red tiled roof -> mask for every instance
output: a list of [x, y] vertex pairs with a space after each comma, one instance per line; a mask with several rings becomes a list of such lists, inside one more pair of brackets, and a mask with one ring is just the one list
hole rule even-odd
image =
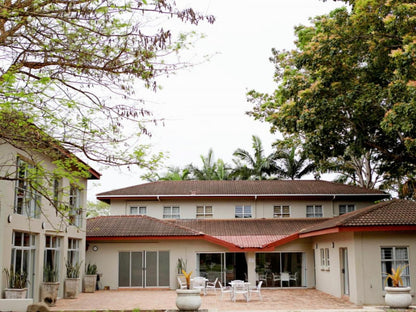
[[278, 197], [287, 196], [368, 196], [379, 199], [390, 197], [387, 193], [377, 190], [367, 189], [359, 187], [319, 180], [272, 180], [250, 181], [246, 180], [230, 181], [193, 181], [161, 181], [137, 185], [129, 187], [114, 190], [98, 194], [97, 198], [101, 200], [108, 200], [114, 198], [132, 198], [153, 199], [163, 197], [227, 197], [234, 196], [238, 197], [251, 196], [257, 196], [261, 197], [274, 196]]
[[416, 226], [416, 202], [412, 201], [395, 199], [388, 201], [382, 202], [365, 208], [330, 219], [324, 222], [300, 231], [301, 234], [311, 233], [336, 228], [350, 228], [348, 229], [367, 227], [371, 230], [371, 227], [381, 227], [404, 226]]

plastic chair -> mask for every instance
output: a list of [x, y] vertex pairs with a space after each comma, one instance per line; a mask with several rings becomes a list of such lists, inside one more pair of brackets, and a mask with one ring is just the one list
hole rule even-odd
[[249, 288], [249, 296], [251, 300], [251, 294], [253, 293], [257, 293], [261, 301], [262, 301], [261, 288], [263, 281], [260, 281], [257, 286], [252, 286], [254, 287]]
[[277, 281], [278, 282], [280, 283], [281, 279], [280, 275], [276, 273], [272, 273], [272, 282], [274, 287]]
[[186, 283], [182, 282], [180, 278], [178, 277], [177, 276], [178, 284], [179, 289], [187, 289], [187, 287]]
[[223, 294], [225, 293], [229, 293], [232, 298], [232, 294], [233, 290], [230, 286], [222, 286], [221, 282], [219, 281], [218, 280], [219, 287], [221, 291], [221, 299], [223, 299]]
[[204, 297], [206, 294], [206, 278], [202, 277], [196, 277], [192, 280], [193, 284], [193, 288], [196, 289], [201, 289], [199, 290], [203, 291]]
[[212, 282], [208, 281], [206, 284], [206, 291], [210, 290], [214, 290], [215, 293], [216, 291], [216, 285], [218, 281], [218, 277], [217, 277], [214, 282]]
[[283, 288], [283, 282], [287, 282], [287, 286], [290, 286], [290, 277], [288, 272], [281, 272], [280, 277], [281, 281], [281, 285]]
[[235, 302], [238, 294], [242, 294], [245, 298], [248, 303], [249, 300], [249, 290], [248, 285], [245, 284], [244, 281], [237, 281], [239, 282], [234, 281], [233, 282], [232, 286], [233, 290], [232, 300]]
[[289, 276], [289, 284], [290, 282], [290, 281], [294, 281], [295, 286], [297, 285], [298, 273], [299, 272], [295, 272], [294, 274]]

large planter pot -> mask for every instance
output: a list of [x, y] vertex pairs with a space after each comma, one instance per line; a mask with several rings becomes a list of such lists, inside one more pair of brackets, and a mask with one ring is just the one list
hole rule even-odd
[[83, 280], [83, 292], [87, 293], [91, 293], [95, 292], [96, 288], [97, 276], [96, 274], [94, 275], [84, 275]]
[[59, 282], [44, 282], [41, 284], [40, 293], [40, 301], [51, 307], [55, 306], [58, 295], [59, 286]]
[[201, 301], [200, 290], [198, 289], [177, 289], [176, 292], [177, 292], [176, 305], [180, 312], [181, 311], [194, 311], [198, 310], [201, 305], [202, 299]]
[[67, 299], [73, 299], [77, 298], [79, 291], [79, 285], [80, 279], [78, 278], [66, 278], [64, 281], [64, 298]]
[[392, 308], [407, 308], [412, 302], [412, 297], [410, 293], [411, 289], [411, 287], [385, 287], [386, 294], [385, 297], [385, 304]]
[[16, 288], [6, 288], [5, 291], [5, 299], [25, 299], [27, 294], [27, 288], [20, 289]]

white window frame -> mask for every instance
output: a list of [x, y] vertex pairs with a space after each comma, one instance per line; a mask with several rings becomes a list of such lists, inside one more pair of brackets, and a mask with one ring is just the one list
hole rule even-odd
[[196, 208], [196, 218], [199, 219], [204, 219], [213, 218], [213, 206], [211, 205], [197, 205]]
[[72, 185], [70, 186], [69, 201], [69, 223], [70, 225], [74, 225], [78, 227], [82, 227], [82, 216], [83, 212], [80, 204], [81, 200], [81, 190], [77, 187]]
[[252, 218], [252, 209], [251, 205], [236, 205], [235, 208], [235, 218]]
[[173, 206], [164, 206], [163, 209], [163, 219], [180, 219], [180, 208], [179, 206], [175, 206], [171, 205]]
[[130, 206], [130, 209], [129, 214], [132, 215], [147, 215], [147, 207], [145, 206]]
[[[309, 218], [319, 218], [323, 217], [323, 206], [321, 205], [307, 205], [306, 208], [306, 217]], [[308, 212], [308, 208], [312, 208], [312, 213], [310, 212]], [[317, 212], [318, 208], [320, 209], [320, 212]]]
[[330, 271], [330, 259], [329, 248], [321, 248], [320, 251], [320, 266], [322, 271]]
[[[273, 208], [273, 218], [290, 218], [291, 214], [291, 210], [289, 205], [275, 205]], [[287, 209], [287, 212], [284, 211]]]
[[81, 240], [80, 239], [72, 238], [68, 238], [67, 257], [67, 263], [69, 263], [73, 265], [75, 265], [79, 263], [80, 249], [80, 244]]
[[339, 207], [339, 215], [343, 215], [343, 214], [351, 212], [356, 210], [356, 208], [355, 204], [340, 204]]
[[14, 209], [14, 213], [27, 216], [33, 218], [40, 218], [40, 206], [41, 196], [37, 191], [33, 189], [28, 180], [33, 179], [31, 171], [35, 170], [35, 167], [31, 164], [21, 159], [21, 157], [17, 157], [16, 168], [16, 182], [15, 186]]
[[[384, 246], [380, 248], [381, 253], [380, 257], [381, 261], [382, 288], [384, 290], [385, 286], [389, 286], [389, 280], [386, 285], [386, 280], [387, 274], [392, 273], [386, 268], [392, 268], [396, 269], [400, 265], [405, 267], [402, 274], [403, 286], [411, 286], [410, 283], [409, 255], [409, 248], [406, 246]], [[386, 258], [387, 252], [389, 249], [390, 251], [391, 258]]]
[[46, 271], [45, 268], [51, 269], [55, 271], [57, 280], [55, 281], [59, 281], [60, 256], [61, 250], [61, 237], [56, 236], [46, 235], [45, 238], [44, 262], [44, 281], [46, 281], [46, 277], [45, 275]]

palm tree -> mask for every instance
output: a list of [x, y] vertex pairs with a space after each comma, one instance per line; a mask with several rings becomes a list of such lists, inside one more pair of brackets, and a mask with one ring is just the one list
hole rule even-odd
[[160, 177], [159, 180], [171, 181], [190, 180], [190, 173], [189, 169], [185, 168], [186, 169], [181, 169], [178, 167], [169, 167], [168, 171], [165, 175]]
[[275, 156], [277, 160], [277, 164], [281, 163], [281, 166], [277, 165], [275, 171], [280, 178], [284, 178], [293, 180], [298, 179], [307, 174], [311, 173], [315, 171], [316, 167], [315, 163], [309, 161], [305, 154], [301, 153], [298, 159], [296, 156], [297, 152], [297, 147], [293, 146], [292, 148], [280, 150], [276, 152]]
[[237, 149], [233, 154], [236, 158], [232, 161], [235, 163], [236, 167], [233, 172], [233, 176], [237, 179], [246, 180], [262, 180], [271, 178], [276, 169], [275, 163], [276, 157], [275, 152], [267, 156], [264, 156], [264, 151], [261, 140], [258, 136], [252, 135], [252, 142], [253, 140], [252, 146], [254, 151], [254, 155], [251, 155], [250, 152], [240, 148]]
[[221, 158], [216, 161], [215, 162], [213, 150], [210, 149], [206, 157], [202, 155], [200, 156], [202, 163], [202, 168], [199, 168], [191, 164], [187, 167], [192, 174], [194, 179], [199, 180], [228, 180], [230, 177], [230, 169]]

